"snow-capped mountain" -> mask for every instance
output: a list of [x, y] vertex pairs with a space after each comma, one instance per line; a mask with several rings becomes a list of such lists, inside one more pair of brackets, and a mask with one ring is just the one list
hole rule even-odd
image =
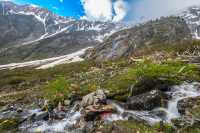
[[122, 24], [116, 24], [109, 22], [92, 22], [84, 20], [76, 20], [72, 18], [59, 16], [47, 10], [37, 6], [31, 5], [17, 5], [9, 1], [3, 2], [1, 0], [0, 5], [0, 60], [0, 64], [33, 60], [34, 59], [41, 59], [58, 56], [69, 54], [71, 53], [87, 47], [97, 45], [102, 42], [104, 38], [108, 36], [122, 28]]
[[193, 6], [195, 7], [191, 7], [186, 10], [179, 15], [185, 19], [187, 23], [189, 28], [190, 28], [193, 38], [198, 39], [200, 39], [200, 6]]

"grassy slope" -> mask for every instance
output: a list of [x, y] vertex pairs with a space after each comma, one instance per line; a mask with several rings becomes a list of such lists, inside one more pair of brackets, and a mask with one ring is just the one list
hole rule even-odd
[[[54, 101], [63, 100], [67, 98], [72, 94], [83, 96], [99, 88], [101, 88], [109, 91], [112, 98], [120, 100], [126, 98], [129, 94], [128, 88], [133, 85], [139, 82], [141, 78], [164, 78], [171, 81], [174, 85], [182, 82], [188, 80], [200, 81], [200, 72], [199, 68], [195, 65], [185, 63], [180, 61], [176, 56], [177, 52], [181, 54], [187, 51], [194, 52], [200, 46], [200, 42], [196, 41], [192, 42], [187, 42], [184, 44], [178, 45], [174, 44], [160, 47], [160, 45], [156, 45], [153, 47], [146, 49], [147, 48], [142, 49], [133, 55], [134, 58], [139, 58], [143, 57], [141, 61], [137, 62], [132, 61], [132, 59], [122, 59], [117, 61], [109, 62], [102, 62], [86, 61], [63, 65], [48, 69], [44, 70], [27, 69], [23, 69], [9, 70], [0, 71], [0, 105], [4, 105], [10, 103], [14, 103], [18, 102], [25, 103], [29, 103], [33, 102], [33, 99], [44, 98], [48, 98]], [[161, 59], [156, 57], [154, 53], [161, 53]], [[194, 132], [199, 131], [199, 129], [193, 128], [189, 129], [189, 128], [185, 130], [195, 130]], [[142, 127], [145, 125], [142, 125], [141, 133], [145, 129], [150, 127]], [[157, 131], [153, 129], [148, 129], [149, 133]], [[138, 126], [134, 127], [134, 126], [130, 128], [136, 128], [138, 131]], [[127, 126], [127, 122], [125, 125]]]

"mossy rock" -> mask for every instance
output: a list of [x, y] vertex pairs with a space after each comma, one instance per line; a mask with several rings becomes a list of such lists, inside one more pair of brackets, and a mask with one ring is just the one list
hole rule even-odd
[[161, 78], [159, 80], [159, 77], [141, 77], [135, 85], [133, 89], [132, 90], [132, 95], [137, 95], [148, 92], [152, 90], [156, 90], [155, 89], [162, 91], [168, 91], [170, 90], [170, 86], [174, 85], [175, 84], [174, 82], [167, 79]]

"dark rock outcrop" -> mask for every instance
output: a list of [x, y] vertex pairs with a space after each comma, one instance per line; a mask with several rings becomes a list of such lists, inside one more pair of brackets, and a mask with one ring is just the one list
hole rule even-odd
[[162, 78], [158, 79], [160, 78], [148, 77], [144, 77], [139, 80], [138, 81], [132, 88], [131, 91], [132, 95], [131, 93], [132, 96], [138, 95], [143, 93], [148, 92], [152, 90], [159, 90], [163, 92], [170, 91], [171, 84], [172, 85], [174, 84], [170, 81], [166, 79]]
[[157, 90], [152, 90], [152, 91], [139, 95], [128, 98], [127, 101], [126, 105], [128, 109], [135, 110], [151, 110], [155, 108], [156, 107], [162, 107], [164, 105], [165, 101], [165, 96], [161, 91]]

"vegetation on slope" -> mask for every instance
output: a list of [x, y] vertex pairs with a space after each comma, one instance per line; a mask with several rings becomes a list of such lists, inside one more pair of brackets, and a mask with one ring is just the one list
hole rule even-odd
[[[173, 44], [160, 48], [158, 44], [149, 48], [145, 48], [127, 59], [116, 60], [114, 61], [98, 62], [86, 60], [86, 61], [67, 64], [44, 70], [38, 70], [30, 68], [17, 69], [13, 70], [1, 70], [0, 79], [0, 106], [14, 103], [31, 104], [39, 99], [48, 99], [52, 101], [54, 105], [61, 101], [61, 102], [74, 96], [79, 98], [99, 88], [106, 90], [109, 98], [125, 101], [128, 96], [135, 95], [149, 91], [148, 89], [155, 88], [155, 85], [160, 83], [160, 81], [169, 85], [179, 84], [187, 80], [192, 81], [200, 81], [200, 69], [198, 65], [189, 63], [180, 57], [185, 56], [195, 56], [198, 54], [200, 41], [194, 41], [192, 42], [185, 42], [184, 44], [180, 45]], [[120, 121], [113, 124], [117, 127], [128, 132], [143, 132], [152, 133], [162, 131], [172, 133], [170, 126], [168, 126], [161, 130], [160, 126], [156, 127], [149, 127], [144, 124], [130, 121]], [[199, 132], [199, 127], [187, 127], [180, 132]], [[4, 130], [9, 121], [0, 121], [0, 130]], [[106, 130], [110, 131], [110, 127], [114, 125], [104, 125]], [[199, 108], [195, 108], [195, 112], [200, 113]], [[98, 129], [103, 132], [105, 130]]]

